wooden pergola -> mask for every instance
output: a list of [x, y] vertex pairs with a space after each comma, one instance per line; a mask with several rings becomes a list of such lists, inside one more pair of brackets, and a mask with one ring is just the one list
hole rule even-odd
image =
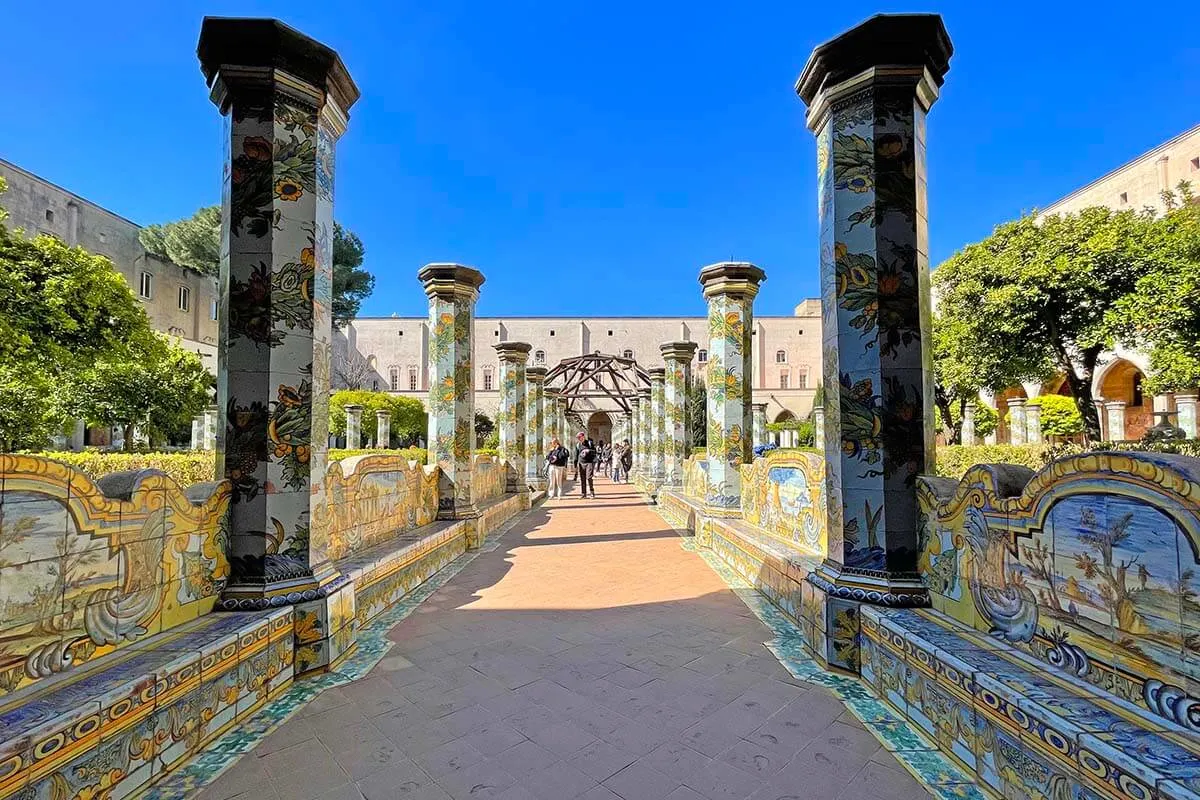
[[577, 416], [583, 409], [576, 407], [580, 400], [610, 400], [625, 414], [632, 413], [631, 399], [637, 396], [639, 388], [650, 386], [649, 374], [637, 365], [634, 359], [608, 354], [596, 353], [564, 359], [546, 374], [546, 388], [556, 392], [567, 401], [567, 414]]

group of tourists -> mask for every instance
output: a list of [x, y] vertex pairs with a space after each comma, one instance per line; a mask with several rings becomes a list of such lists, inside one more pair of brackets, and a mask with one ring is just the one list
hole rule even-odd
[[628, 440], [615, 445], [601, 441], [597, 443], [582, 431], [577, 434], [573, 451], [569, 451], [556, 436], [551, 441], [551, 447], [546, 456], [548, 479], [547, 497], [560, 498], [565, 496], [566, 472], [568, 465], [572, 465], [579, 483], [582, 498], [595, 498], [594, 479], [596, 472], [611, 478], [614, 483], [628, 482], [633, 456], [632, 448]]

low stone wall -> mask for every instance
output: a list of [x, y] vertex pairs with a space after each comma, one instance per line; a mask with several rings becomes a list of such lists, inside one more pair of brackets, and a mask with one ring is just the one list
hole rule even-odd
[[229, 573], [223, 519], [231, 496], [228, 482], [199, 484], [185, 490], [165, 475], [151, 471], [115, 473], [95, 482], [82, 472], [48, 458], [0, 454], [0, 640], [0, 695], [5, 695], [210, 613]]

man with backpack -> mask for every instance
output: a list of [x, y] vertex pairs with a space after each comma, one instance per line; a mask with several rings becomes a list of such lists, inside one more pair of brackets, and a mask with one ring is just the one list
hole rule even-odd
[[577, 434], [577, 442], [574, 452], [574, 461], [581, 490], [581, 498], [595, 497], [594, 486], [594, 474], [597, 458], [596, 444], [582, 431]]

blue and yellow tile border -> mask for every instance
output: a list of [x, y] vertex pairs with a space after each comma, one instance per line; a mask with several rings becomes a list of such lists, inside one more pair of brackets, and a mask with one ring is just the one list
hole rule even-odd
[[826, 669], [810, 657], [801, 632], [789, 618], [748, 582], [710, 551], [697, 547], [693, 537], [681, 536], [681, 547], [701, 557], [775, 636], [765, 645], [794, 677], [831, 690], [898, 761], [938, 799], [965, 798], [972, 800], [990, 800], [991, 795], [980, 788], [970, 776], [955, 765], [911, 723], [895, 713], [858, 679]]
[[323, 691], [364, 678], [383, 658], [394, 645], [387, 635], [392, 628], [411, 614], [429, 597], [459, 573], [481, 553], [495, 551], [502, 539], [525, 515], [518, 514], [508, 521], [478, 549], [465, 552], [418, 586], [391, 608], [375, 617], [358, 631], [357, 648], [334, 669], [296, 683], [276, 698], [267, 702], [257, 714], [216, 739], [186, 763], [138, 796], [139, 800], [177, 800], [209, 784], [257, 746], [260, 742]]

